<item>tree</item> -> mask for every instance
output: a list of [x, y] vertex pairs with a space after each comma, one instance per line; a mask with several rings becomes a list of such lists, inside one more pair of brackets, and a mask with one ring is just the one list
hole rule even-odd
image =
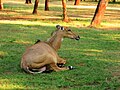
[[74, 6], [75, 5], [80, 5], [80, 0], [75, 0]]
[[84, 1], [86, 0], [82, 0], [80, 1]]
[[66, 0], [62, 0], [63, 12], [63, 21], [68, 22], [67, 10], [66, 5]]
[[45, 11], [49, 11], [49, 5], [48, 7], [49, 3], [48, 5], [49, 0], [45, 0]]
[[114, 4], [116, 1], [117, 0], [113, 0]]
[[31, 4], [32, 3], [31, 0], [26, 0], [25, 4], [26, 3], [27, 4]]
[[108, 4], [108, 1], [110, 0], [99, 0], [95, 13], [90, 25], [90, 26], [94, 27], [100, 24], [102, 19], [104, 15], [104, 13]]
[[[66, 0], [62, 0], [63, 12], [63, 21], [68, 22], [67, 10], [66, 5]], [[34, 9], [33, 10], [33, 14], [37, 14], [37, 11], [39, 0], [35, 0]], [[48, 4], [49, 0], [45, 0], [45, 10], [49, 10]]]
[[0, 1], [0, 10], [2, 10], [3, 6], [2, 8], [2, 4], [1, 0]]
[[94, 1], [97, 2], [97, 0], [92, 0], [94, 3]]
[[35, 0], [34, 9], [33, 10], [33, 14], [37, 14], [37, 11], [39, 0]]

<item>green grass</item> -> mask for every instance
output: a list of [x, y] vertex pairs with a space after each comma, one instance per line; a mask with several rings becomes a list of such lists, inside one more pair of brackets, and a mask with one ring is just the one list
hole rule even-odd
[[[3, 17], [0, 21], [0, 88], [1, 90], [6, 89], [11, 89], [9, 90], [18, 89], [23, 89], [46, 90], [119, 90], [120, 88], [120, 30], [118, 27], [111, 30], [111, 28], [103, 29], [97, 29], [84, 27], [84, 23], [86, 27], [90, 22], [90, 18], [86, 18], [85, 20], [84, 16], [77, 20], [75, 19], [71, 19], [74, 20], [68, 23], [65, 23], [60, 20], [41, 19], [41, 17], [36, 15], [31, 15], [32, 8], [26, 8], [25, 9], [26, 5], [24, 5], [19, 8], [19, 4], [18, 4], [11, 9], [11, 5], [6, 4], [5, 10], [1, 11], [0, 10], [1, 15], [0, 16]], [[54, 72], [47, 74], [44, 73], [42, 74], [31, 75], [26, 73], [20, 69], [20, 65], [21, 57], [24, 52], [26, 48], [34, 44], [34, 43], [37, 39], [46, 40], [50, 37], [50, 33], [54, 30], [55, 30], [55, 25], [58, 24], [70, 26], [71, 29], [80, 35], [81, 39], [78, 41], [73, 40], [69, 39], [64, 39], [61, 48], [58, 52], [59, 55], [67, 60], [67, 62], [66, 66], [67, 66], [71, 65], [76, 67], [76, 69], [68, 71]], [[56, 13], [53, 11], [47, 12], [43, 11], [42, 15], [49, 16], [49, 13], [52, 18], [52, 13], [54, 12], [55, 14], [54, 16], [59, 16], [61, 12], [59, 11]], [[109, 25], [109, 20], [107, 21], [102, 23], [102, 25]], [[73, 12], [73, 9], [69, 9], [70, 12]], [[119, 20], [115, 23], [119, 25]], [[82, 14], [84, 9], [80, 10]], [[86, 10], [88, 11], [93, 12], [93, 10]], [[60, 9], [61, 8], [57, 8], [53, 10]], [[92, 15], [88, 15], [89, 17]], [[42, 12], [41, 10], [40, 13]], [[116, 12], [118, 11], [113, 11]], [[10, 14], [5, 14], [8, 13]]]

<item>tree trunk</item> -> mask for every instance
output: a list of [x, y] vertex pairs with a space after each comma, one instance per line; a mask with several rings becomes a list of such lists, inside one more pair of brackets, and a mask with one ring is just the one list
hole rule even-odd
[[32, 3], [31, 0], [26, 0], [25, 4], [31, 4]]
[[114, 4], [116, 1], [117, 0], [113, 0]]
[[80, 5], [80, 0], [75, 0], [74, 6], [75, 5]]
[[0, 10], [4, 9], [3, 8], [1, 0], [0, 1]]
[[34, 8], [33, 13], [33, 14], [37, 14], [37, 11], [39, 0], [35, 0]]
[[66, 0], [62, 0], [63, 12], [63, 21], [68, 22], [67, 10], [66, 5]]
[[104, 13], [108, 4], [108, 1], [110, 0], [99, 0], [95, 13], [90, 25], [90, 26], [94, 27], [98, 25], [100, 25], [102, 19], [104, 15]]
[[86, 1], [84, 0], [79, 0], [82, 1]]
[[45, 11], [49, 11], [49, 3], [48, 5], [49, 0], [45, 0]]

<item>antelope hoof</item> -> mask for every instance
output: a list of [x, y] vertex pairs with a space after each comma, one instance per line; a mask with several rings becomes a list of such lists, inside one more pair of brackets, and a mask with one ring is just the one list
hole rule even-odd
[[79, 40], [81, 38], [78, 36], [74, 39]]
[[72, 66], [68, 66], [69, 70], [72, 70], [76, 68]]
[[64, 65], [63, 63], [58, 63], [57, 66], [61, 68], [65, 66]]

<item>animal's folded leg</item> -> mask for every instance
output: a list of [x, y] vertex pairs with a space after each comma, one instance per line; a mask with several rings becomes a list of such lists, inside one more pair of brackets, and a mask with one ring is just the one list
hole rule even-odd
[[45, 71], [46, 71], [46, 66], [43, 67], [38, 69], [28, 69], [31, 71], [35, 73], [41, 73]]

